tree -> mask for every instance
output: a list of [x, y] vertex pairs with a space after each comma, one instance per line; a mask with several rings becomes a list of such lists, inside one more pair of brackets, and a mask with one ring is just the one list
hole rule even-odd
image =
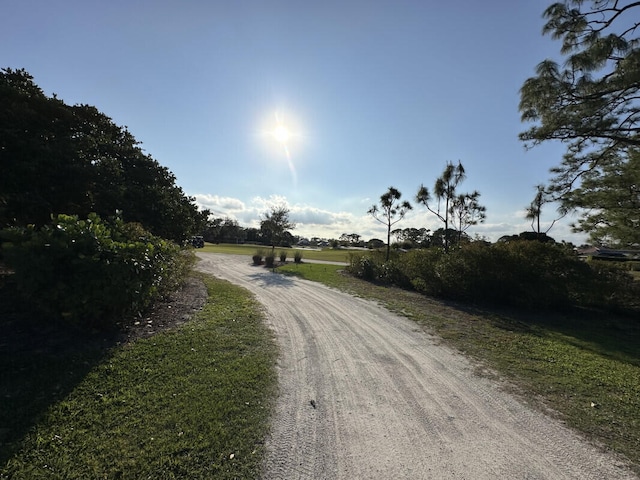
[[478, 201], [480, 194], [477, 190], [470, 194], [460, 194], [453, 198], [450, 208], [450, 212], [452, 219], [452, 223], [456, 228], [458, 235], [457, 241], [460, 242], [463, 234], [469, 227], [479, 223], [483, 223], [486, 218], [486, 207], [480, 205]]
[[256, 243], [260, 241], [261, 239], [261, 232], [258, 228], [248, 227], [244, 229], [244, 233], [247, 242]]
[[428, 245], [430, 240], [430, 230], [423, 228], [418, 229], [416, 228], [411, 227], [403, 229], [396, 229], [391, 232], [396, 238], [396, 241], [403, 246], [403, 248], [423, 247]]
[[340, 242], [347, 245], [356, 245], [360, 242], [361, 236], [355, 233], [349, 234], [343, 233], [339, 238]]
[[74, 133], [76, 121], [73, 110], [56, 98], [48, 98], [33, 81], [33, 77], [23, 70], [3, 69], [0, 73], [0, 173], [0, 228], [8, 226], [41, 225], [50, 222], [52, 213], [77, 213], [86, 217], [91, 205], [91, 199], [88, 193], [92, 184], [91, 175], [92, 166], [77, 154], [77, 149], [74, 143]]
[[245, 238], [246, 234], [245, 230], [241, 227], [239, 225], [237, 221], [228, 217], [222, 218], [214, 218], [208, 219], [206, 226], [203, 232], [203, 236], [205, 241], [213, 243], [239, 243]]
[[564, 217], [567, 213], [567, 209], [563, 207], [560, 208], [561, 215], [552, 221], [548, 228], [544, 231], [542, 231], [541, 220], [543, 206], [553, 198], [544, 185], [536, 185], [536, 195], [530, 204], [526, 209], [525, 218], [531, 221], [531, 225], [533, 232], [543, 239], [559, 219]]
[[431, 194], [425, 186], [421, 185], [415, 198], [417, 202], [422, 204], [432, 213], [445, 224], [444, 230], [445, 234], [444, 245], [445, 251], [448, 251], [450, 240], [448, 237], [450, 230], [449, 225], [451, 217], [451, 207], [456, 197], [456, 190], [458, 186], [466, 177], [464, 168], [460, 161], [456, 166], [452, 162], [448, 162], [442, 174], [436, 181], [434, 187], [434, 194], [437, 200], [437, 206], [433, 207], [430, 204], [432, 200]]
[[413, 245], [421, 247], [428, 247], [431, 239], [430, 237], [431, 231], [423, 227], [419, 229], [413, 228], [409, 228], [406, 236], [408, 241], [412, 242]]
[[375, 220], [387, 226], [387, 244], [386, 259], [388, 262], [390, 255], [391, 231], [391, 227], [403, 219], [407, 212], [412, 209], [411, 204], [407, 201], [400, 202], [401, 196], [401, 192], [392, 186], [380, 197], [380, 207], [375, 204], [367, 211]]
[[538, 65], [535, 76], [525, 81], [520, 92], [520, 111], [523, 122], [534, 122], [533, 126], [519, 135], [528, 148], [550, 140], [558, 140], [568, 145], [561, 164], [552, 170], [551, 190], [567, 206], [573, 205], [566, 195], [584, 175], [617, 162], [628, 148], [640, 146], [640, 42], [638, 35], [640, 2], [613, 0], [567, 0], [550, 5], [542, 15], [547, 21], [542, 32], [562, 41], [561, 53], [566, 57], [563, 67], [551, 60], [545, 60]]
[[627, 161], [620, 158], [601, 167], [598, 172], [589, 172], [584, 175], [580, 187], [569, 193], [566, 202], [570, 207], [583, 209], [585, 213], [574, 227], [574, 231], [581, 232], [589, 232], [591, 241], [596, 244], [619, 247], [637, 247], [640, 243], [640, 149], [630, 149]]
[[191, 235], [202, 232], [209, 213], [198, 211], [194, 199], [185, 195], [171, 172], [141, 150], [139, 144], [127, 129], [118, 126], [108, 117], [90, 105], [67, 105], [55, 96], [48, 98], [33, 81], [33, 77], [23, 70], [2, 69], [0, 73], [0, 176], [0, 227], [33, 225], [40, 227], [50, 223], [52, 216], [59, 214], [75, 215], [84, 218], [93, 211], [106, 220], [120, 212], [120, 217], [127, 222], [139, 222], [153, 234], [179, 242]]
[[449, 248], [451, 245], [455, 245], [459, 237], [462, 240], [466, 241], [470, 239], [466, 233], [462, 232], [461, 236], [458, 231], [452, 228], [445, 230], [444, 228], [440, 228], [432, 232], [430, 239], [430, 246], [437, 247], [441, 247], [445, 249]]
[[280, 245], [285, 237], [291, 234], [287, 231], [296, 227], [295, 224], [289, 218], [290, 210], [284, 206], [275, 206], [271, 208], [270, 212], [264, 214], [264, 218], [261, 220], [260, 227], [264, 239], [272, 245], [272, 253], [276, 245]]

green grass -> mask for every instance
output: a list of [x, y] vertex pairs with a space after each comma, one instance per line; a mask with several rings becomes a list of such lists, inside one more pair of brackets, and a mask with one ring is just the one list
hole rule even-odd
[[[289, 248], [275, 247], [275, 254], [277, 259], [280, 251], [286, 251], [288, 260], [293, 260], [295, 252], [301, 252], [303, 261], [306, 259], [348, 263], [349, 259], [349, 250], [345, 249], [337, 249], [327, 248], [320, 250]], [[211, 244], [207, 243], [204, 248], [196, 250], [202, 252], [246, 255], [253, 256], [259, 249], [265, 252], [270, 252], [272, 248], [268, 246], [241, 244], [242, 245], [230, 244]]]
[[640, 346], [640, 321], [627, 317], [603, 316], [593, 312], [577, 312], [573, 314], [529, 313], [474, 308], [467, 305], [448, 303], [403, 290], [376, 285], [342, 274], [342, 267], [328, 268], [324, 265], [308, 264], [297, 268], [291, 265], [278, 268], [279, 272], [321, 282], [359, 296], [380, 301], [392, 310], [412, 319], [440, 337], [444, 341], [476, 361], [478, 373], [508, 380], [509, 389], [537, 408], [545, 410], [549, 408], [572, 427], [630, 459], [636, 472], [640, 473]]
[[[188, 478], [256, 478], [259, 472], [272, 404], [276, 391], [275, 359], [277, 351], [272, 336], [263, 323], [260, 307], [244, 289], [204, 276], [210, 297], [202, 312], [178, 329], [103, 351], [80, 348], [52, 354], [33, 352], [28, 356], [17, 353], [0, 357], [5, 401], [0, 419], [9, 429], [1, 449], [0, 478], [24, 479], [147, 478], [161, 479]], [[51, 397], [22, 416], [20, 407], [33, 401], [30, 397], [38, 390]], [[10, 432], [21, 432], [19, 439]]]
[[279, 273], [290, 276], [296, 276], [305, 279], [322, 283], [339, 289], [346, 286], [345, 276], [339, 274], [344, 268], [344, 266], [325, 264], [302, 263], [302, 264], [289, 263], [278, 267], [276, 271]]

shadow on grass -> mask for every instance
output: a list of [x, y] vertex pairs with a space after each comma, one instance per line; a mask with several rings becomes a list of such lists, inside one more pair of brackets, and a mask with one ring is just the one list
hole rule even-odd
[[503, 330], [543, 337], [553, 335], [561, 335], [564, 342], [631, 365], [640, 366], [640, 322], [638, 312], [621, 313], [587, 308], [568, 308], [564, 311], [544, 310], [535, 311], [498, 306], [477, 306], [438, 299], [442, 304], [459, 311], [485, 318], [495, 327]]
[[0, 466], [18, 451], [23, 438], [46, 413], [49, 407], [65, 398], [93, 367], [103, 361], [117, 341], [116, 334], [96, 334], [73, 330], [39, 317], [25, 305], [20, 303], [12, 285], [7, 283], [0, 291]]
[[563, 341], [586, 350], [635, 366], [640, 366], [640, 313], [637, 309], [624, 312], [579, 308], [568, 308], [563, 311], [554, 311], [546, 309], [528, 310], [505, 306], [485, 304], [474, 304], [423, 295], [415, 291], [358, 279], [350, 275], [345, 275], [356, 292], [365, 292], [370, 289], [377, 289], [378, 294], [392, 305], [401, 298], [425, 312], [432, 312], [455, 321], [441, 322], [442, 334], [461, 338], [466, 337], [470, 330], [483, 330], [478, 320], [483, 319], [494, 327], [505, 331], [544, 337], [559, 335], [563, 337]]
[[567, 314], [552, 314], [544, 317], [537, 323], [543, 328], [563, 335], [566, 342], [622, 362], [628, 363], [640, 367], [640, 321], [636, 315], [622, 315], [614, 313], [594, 310], [581, 310], [577, 309]]

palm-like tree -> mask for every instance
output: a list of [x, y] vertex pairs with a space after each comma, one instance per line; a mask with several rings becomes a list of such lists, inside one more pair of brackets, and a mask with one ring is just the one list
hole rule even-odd
[[404, 201], [400, 202], [401, 192], [393, 187], [389, 187], [388, 191], [380, 196], [380, 207], [374, 204], [367, 213], [373, 216], [373, 218], [387, 226], [387, 242], [386, 259], [388, 262], [390, 255], [390, 247], [391, 227], [400, 221], [412, 207], [408, 201]]
[[428, 189], [422, 184], [416, 196], [416, 201], [423, 204], [427, 209], [438, 217], [445, 225], [445, 251], [448, 251], [449, 241], [448, 236], [451, 208], [456, 196], [456, 188], [466, 177], [465, 171], [460, 161], [455, 166], [452, 162], [448, 162], [446, 167], [441, 176], [436, 180], [433, 192], [437, 200], [437, 205], [434, 209], [429, 205], [432, 200], [431, 194]]

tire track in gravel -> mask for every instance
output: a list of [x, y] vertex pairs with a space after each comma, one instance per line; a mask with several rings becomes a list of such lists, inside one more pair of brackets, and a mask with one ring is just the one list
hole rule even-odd
[[248, 288], [264, 306], [269, 324], [275, 333], [281, 350], [278, 366], [280, 396], [277, 402], [267, 447], [264, 479], [488, 479], [507, 478], [530, 479], [638, 479], [618, 458], [601, 451], [555, 420], [529, 408], [502, 390], [494, 381], [474, 375], [472, 366], [464, 357], [441, 345], [410, 321], [391, 313], [372, 302], [350, 296], [319, 284], [276, 274], [261, 267], [251, 266], [249, 257], [199, 253], [198, 269]]

